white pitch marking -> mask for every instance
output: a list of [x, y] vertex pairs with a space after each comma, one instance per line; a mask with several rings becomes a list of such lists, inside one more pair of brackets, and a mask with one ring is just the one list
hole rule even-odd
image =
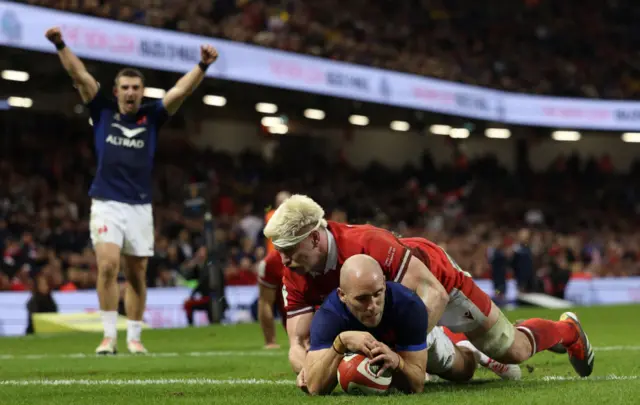
[[[192, 352], [162, 352], [150, 353], [142, 357], [162, 358], [165, 357], [230, 357], [235, 356], [250, 357], [270, 357], [286, 355], [286, 351], [278, 350], [230, 351], [214, 351]], [[35, 360], [47, 358], [104, 358], [116, 358], [141, 357], [140, 355], [133, 355], [126, 353], [118, 354], [114, 356], [100, 356], [90, 353], [68, 353], [64, 354], [32, 354], [24, 355], [0, 354], [0, 360], [10, 360], [14, 359], [27, 360]], [[622, 351], [640, 351], [640, 346], [606, 346], [593, 348], [595, 352]]]
[[293, 380], [277, 380], [255, 379], [219, 379], [193, 378], [191, 379], [108, 379], [104, 380], [72, 379], [44, 380], [45, 379], [35, 380], [10, 380], [0, 381], [0, 386], [28, 386], [32, 385], [43, 386], [82, 385], [158, 385], [175, 384], [198, 385], [292, 385], [296, 382]]

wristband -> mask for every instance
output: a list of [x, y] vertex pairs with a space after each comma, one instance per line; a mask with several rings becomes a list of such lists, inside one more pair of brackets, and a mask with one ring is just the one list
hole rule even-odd
[[198, 63], [199, 68], [204, 72], [206, 72], [209, 66], [209, 64], [207, 64], [201, 61], [201, 62]]
[[398, 354], [399, 360], [399, 362], [397, 368], [396, 366], [396, 371], [403, 371], [405, 364], [403, 358], [399, 355]]
[[335, 339], [332, 346], [334, 350], [337, 354], [344, 355], [346, 352], [346, 348], [341, 339], [339, 335], [335, 338]]
[[55, 43], [55, 46], [57, 50], [61, 50], [65, 48], [66, 47], [66, 43], [65, 45], [64, 41], [59, 41], [61, 42]]

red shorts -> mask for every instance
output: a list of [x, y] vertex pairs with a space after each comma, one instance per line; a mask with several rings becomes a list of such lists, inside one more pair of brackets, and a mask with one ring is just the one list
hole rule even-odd
[[452, 331], [445, 327], [442, 328], [446, 336], [455, 344], [459, 343], [459, 342], [468, 340], [468, 339], [465, 334], [459, 333], [453, 333]]

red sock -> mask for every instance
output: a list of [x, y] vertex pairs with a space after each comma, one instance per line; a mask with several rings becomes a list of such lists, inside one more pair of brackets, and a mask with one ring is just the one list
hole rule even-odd
[[443, 326], [443, 330], [447, 336], [454, 344], [454, 345], [462, 341], [468, 340], [468, 338], [462, 333], [455, 333]]
[[575, 326], [568, 322], [546, 320], [538, 318], [535, 318], [524, 321], [516, 327], [525, 333], [530, 340], [533, 339], [532, 343], [534, 353], [546, 350], [558, 343], [562, 343], [563, 345], [567, 346], [575, 342], [580, 337]]

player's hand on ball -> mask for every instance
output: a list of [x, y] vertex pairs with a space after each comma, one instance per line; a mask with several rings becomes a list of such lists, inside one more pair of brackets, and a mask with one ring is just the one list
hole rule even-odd
[[372, 356], [371, 363], [381, 366], [377, 374], [379, 378], [387, 369], [394, 370], [398, 368], [400, 361], [400, 356], [389, 348], [387, 345], [381, 342], [377, 342], [377, 345], [371, 350]]
[[209, 45], [202, 45], [201, 48], [201, 61], [206, 64], [208, 65], [216, 61], [218, 57], [218, 53], [217, 51], [213, 46]]
[[303, 367], [302, 369], [298, 375], [296, 380], [296, 384], [298, 388], [300, 388], [303, 392], [308, 393], [307, 385], [305, 375], [305, 370]]
[[45, 35], [48, 40], [54, 44], [59, 44], [62, 40], [62, 35], [61, 31], [59, 27], [52, 27], [46, 31]]
[[340, 333], [340, 338], [345, 346], [349, 352], [356, 353], [361, 353], [369, 358], [373, 358], [371, 351], [375, 347], [378, 342], [369, 332], [352, 331], [344, 332]]
[[275, 349], [279, 349], [281, 347], [276, 343], [269, 343], [264, 346], [264, 349], [271, 350]]

